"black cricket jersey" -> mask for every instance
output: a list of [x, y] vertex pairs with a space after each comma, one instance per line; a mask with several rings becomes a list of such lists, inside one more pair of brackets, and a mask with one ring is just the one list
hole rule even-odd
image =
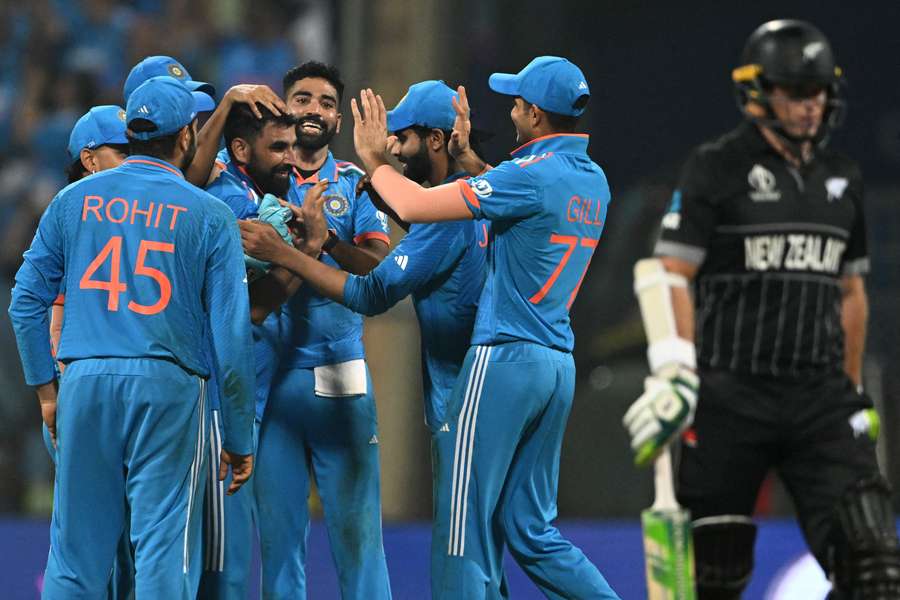
[[694, 284], [697, 360], [701, 367], [780, 377], [799, 377], [843, 370], [844, 338], [841, 322], [841, 276], [867, 273], [869, 268], [863, 212], [863, 187], [859, 168], [854, 161], [832, 150], [819, 150], [811, 162], [797, 170], [768, 144], [755, 125], [745, 122], [733, 131], [696, 149], [686, 162], [653, 253], [678, 258], [700, 265]]

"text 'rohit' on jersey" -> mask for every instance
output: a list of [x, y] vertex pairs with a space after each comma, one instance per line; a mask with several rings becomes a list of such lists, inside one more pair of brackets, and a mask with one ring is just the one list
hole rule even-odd
[[575, 344], [569, 321], [569, 310], [576, 297], [602, 232], [610, 199], [609, 187], [604, 172], [587, 156], [588, 136], [580, 134], [557, 134], [536, 139], [514, 151], [512, 158], [481, 176], [459, 182], [464, 198], [475, 217], [493, 221], [493, 240], [488, 251], [488, 276], [480, 303], [472, 344], [494, 344], [519, 339], [570, 352]]

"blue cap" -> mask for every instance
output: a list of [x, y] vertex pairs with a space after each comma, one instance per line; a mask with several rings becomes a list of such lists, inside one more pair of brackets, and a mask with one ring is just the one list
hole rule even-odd
[[575, 104], [581, 96], [589, 96], [590, 92], [584, 75], [578, 67], [564, 58], [549, 56], [542, 56], [534, 59], [517, 74], [493, 73], [489, 79], [489, 87], [496, 92], [507, 95], [518, 96], [546, 111], [571, 116], [580, 116], [584, 111], [584, 107], [576, 108]]
[[[149, 79], [136, 88], [130, 96], [126, 108], [126, 120], [129, 137], [141, 140], [147, 140], [175, 133], [193, 121], [199, 112], [207, 110], [212, 102], [211, 98], [204, 93], [189, 90], [180, 80], [167, 76], [157, 76]], [[147, 132], [134, 131], [130, 126], [135, 119], [143, 119], [151, 122], [156, 126], [155, 130]]]
[[452, 103], [452, 98], [458, 98], [458, 94], [442, 81], [434, 80], [428, 80], [410, 86], [407, 93], [400, 101], [395, 108], [387, 113], [387, 123], [389, 131], [397, 132], [415, 125], [446, 130], [452, 130], [456, 116]]
[[113, 105], [94, 106], [76, 122], [70, 134], [67, 149], [69, 156], [73, 161], [79, 158], [82, 149], [92, 149], [107, 144], [127, 144], [125, 117], [125, 112], [121, 107]]
[[179, 80], [190, 90], [202, 92], [208, 95], [213, 100], [216, 93], [214, 87], [209, 83], [194, 81], [185, 67], [178, 61], [171, 57], [158, 55], [145, 58], [132, 68], [124, 84], [124, 99], [126, 103], [131, 95], [137, 87], [152, 77], [161, 76], [169, 76]]

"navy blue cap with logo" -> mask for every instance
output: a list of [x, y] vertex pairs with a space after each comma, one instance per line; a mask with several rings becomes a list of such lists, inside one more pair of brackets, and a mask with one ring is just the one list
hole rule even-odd
[[180, 62], [170, 56], [156, 55], [145, 58], [133, 67], [125, 81], [123, 94], [126, 104], [130, 96], [137, 87], [152, 77], [161, 76], [169, 76], [179, 80], [191, 91], [198, 91], [207, 94], [214, 103], [215, 89], [211, 84], [193, 80], [188, 71]]
[[[129, 97], [126, 107], [126, 122], [128, 126], [128, 137], [140, 140], [147, 140], [174, 134], [194, 120], [199, 112], [210, 109], [213, 100], [205, 93], [189, 90], [180, 80], [167, 76], [157, 76], [149, 79], [137, 87]], [[136, 118], [150, 122], [155, 127], [150, 131], [136, 131], [131, 127]]]
[[590, 96], [590, 91], [583, 72], [575, 65], [564, 58], [551, 56], [541, 56], [534, 59], [517, 74], [495, 73], [489, 77], [489, 87], [497, 93], [520, 97], [546, 111], [568, 116], [580, 116], [585, 110], [584, 103], [579, 101], [582, 96]]
[[108, 144], [127, 144], [125, 117], [125, 111], [121, 107], [113, 105], [101, 105], [92, 108], [77, 121], [70, 134], [67, 151], [71, 160], [77, 160], [82, 149], [93, 149]]
[[387, 123], [389, 131], [397, 132], [412, 126], [420, 126], [445, 130], [452, 130], [456, 116], [452, 103], [453, 98], [458, 98], [458, 94], [441, 80], [428, 80], [410, 86], [406, 94], [399, 102], [394, 109], [387, 112]]

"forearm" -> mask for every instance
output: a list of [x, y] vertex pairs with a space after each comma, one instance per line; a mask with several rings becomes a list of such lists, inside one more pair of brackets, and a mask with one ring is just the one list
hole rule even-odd
[[694, 311], [693, 302], [687, 288], [681, 288], [677, 287], [671, 289], [672, 297], [673, 311], [675, 318], [677, 336], [693, 343], [694, 341]]
[[53, 356], [55, 357], [58, 351], [61, 334], [64, 310], [63, 304], [54, 304], [51, 308], [51, 313], [49, 331]]
[[381, 258], [369, 250], [340, 240], [327, 252], [340, 266], [344, 270], [350, 273], [358, 275], [365, 275], [372, 271], [380, 262]]
[[267, 275], [251, 284], [249, 291], [251, 322], [258, 325], [262, 323], [270, 313], [276, 310], [298, 290], [303, 280], [295, 276], [291, 271], [276, 265]]
[[231, 105], [230, 101], [223, 99], [199, 132], [197, 136], [197, 144], [196, 153], [191, 163], [185, 173], [186, 180], [198, 187], [206, 188], [218, 150], [219, 142], [223, 133], [225, 124]]
[[40, 385], [53, 381], [56, 375], [54, 367], [47, 311], [48, 306], [42, 303], [32, 295], [25, 293], [17, 286], [14, 290], [9, 312], [10, 319], [13, 327], [27, 385]]
[[462, 196], [458, 184], [454, 182], [430, 188], [424, 188], [388, 167], [379, 167], [371, 177], [372, 185], [385, 202], [393, 209], [402, 220], [411, 223], [446, 221], [472, 219], [473, 215]]
[[844, 296], [842, 302], [841, 318], [844, 335], [844, 370], [856, 386], [862, 383], [862, 367], [868, 312], [868, 304], [866, 295], [864, 291], [855, 291]]
[[471, 149], [458, 156], [454, 157], [458, 167], [471, 176], [477, 176], [483, 174], [485, 171], [490, 170], [491, 166], [486, 163], [474, 152]]
[[331, 267], [293, 248], [285, 246], [273, 262], [288, 270], [314, 288], [318, 293], [335, 301], [343, 302], [343, 289], [348, 276], [346, 272]]

